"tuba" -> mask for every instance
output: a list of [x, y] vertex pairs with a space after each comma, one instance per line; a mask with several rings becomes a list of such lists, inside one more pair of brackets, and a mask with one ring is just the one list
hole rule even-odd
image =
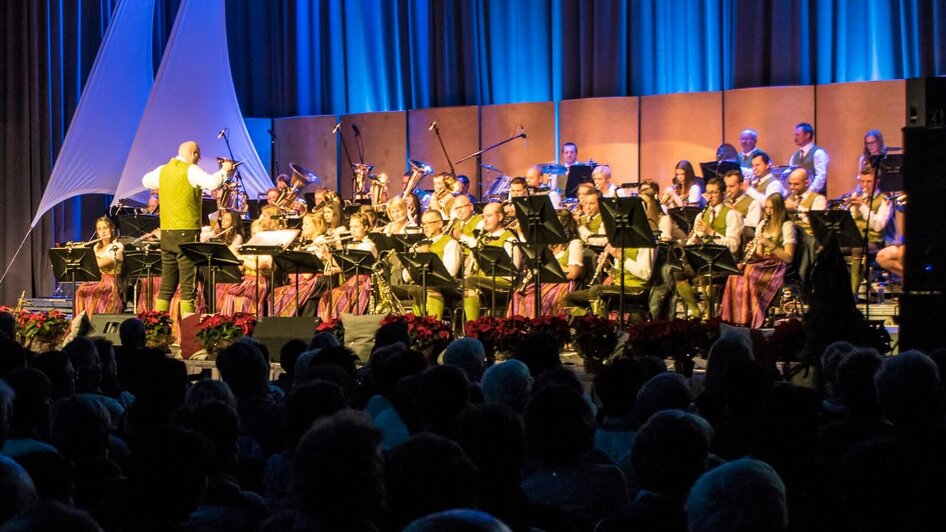
[[431, 167], [427, 164], [418, 160], [410, 159], [409, 162], [411, 168], [409, 176], [402, 192], [401, 197], [405, 199], [412, 194], [418, 187], [421, 180], [433, 171]]
[[372, 174], [368, 176], [370, 183], [369, 193], [370, 197], [371, 205], [377, 209], [382, 207], [385, 201], [387, 193], [387, 186], [390, 180], [386, 174], [382, 173], [378, 174]]
[[360, 199], [365, 197], [365, 190], [366, 182], [375, 166], [362, 163], [352, 163], [353, 177], [353, 195], [354, 199]]
[[318, 184], [320, 180], [313, 172], [295, 163], [290, 163], [289, 166], [293, 174], [290, 182], [290, 186], [281, 190], [275, 204], [284, 210], [291, 210], [294, 203], [299, 202], [299, 196], [302, 190], [307, 186], [314, 183]]

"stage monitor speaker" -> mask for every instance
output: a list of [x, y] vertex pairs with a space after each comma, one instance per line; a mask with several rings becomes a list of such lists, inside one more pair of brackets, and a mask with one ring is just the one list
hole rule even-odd
[[942, 294], [916, 294], [904, 293], [900, 299], [900, 312], [899, 349], [901, 353], [909, 349], [917, 349], [927, 353], [940, 348], [946, 348], [946, 337], [943, 333], [941, 328], [946, 321], [946, 297]]
[[942, 199], [946, 197], [946, 128], [908, 127], [903, 129], [904, 149], [903, 182], [908, 201], [905, 212], [904, 242], [905, 246], [904, 267], [904, 291], [946, 291], [946, 237], [946, 218], [943, 214]]
[[914, 78], [906, 80], [906, 126], [923, 126], [940, 127], [946, 125], [946, 78], [938, 77], [928, 77], [924, 78]]
[[257, 324], [253, 333], [253, 338], [265, 344], [269, 350], [272, 362], [279, 362], [281, 348], [289, 341], [297, 338], [308, 343], [314, 335], [316, 322], [314, 317], [268, 317], [260, 320]]
[[111, 341], [116, 345], [121, 345], [121, 341], [119, 331], [121, 323], [127, 319], [136, 317], [132, 314], [97, 314], [92, 317], [90, 322], [91, 328], [89, 332], [89, 336], [99, 336], [104, 337]]

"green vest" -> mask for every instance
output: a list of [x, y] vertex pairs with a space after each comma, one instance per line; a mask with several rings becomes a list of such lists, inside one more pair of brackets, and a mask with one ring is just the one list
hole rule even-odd
[[744, 218], [748, 216], [748, 212], [753, 200], [749, 195], [743, 194], [741, 198], [734, 204], [733, 203], [732, 208], [736, 209]]
[[200, 188], [192, 186], [188, 180], [188, 173], [189, 163], [173, 158], [161, 168], [159, 176], [159, 195], [161, 199], [160, 224], [161, 229], [178, 230], [194, 230], [200, 228], [201, 201], [202, 193]]
[[[851, 210], [856, 225], [862, 236], [868, 221], [861, 217], [860, 210], [852, 207]], [[883, 203], [884, 199], [883, 194], [876, 194], [870, 207], [871, 213], [872, 220]], [[868, 232], [868, 238], [869, 242], [884, 242], [887, 231], [880, 232], [870, 229]]]
[[444, 256], [446, 245], [453, 239], [448, 236], [444, 236], [446, 237], [438, 238], [434, 243], [429, 246], [429, 251], [437, 255], [442, 261]]
[[[622, 263], [621, 268], [624, 279], [624, 283], [626, 287], [642, 287], [646, 284], [646, 280], [640, 278], [625, 269]], [[624, 248], [624, 260], [636, 260], [638, 256], [639, 250], [638, 248]], [[610, 270], [611, 276], [614, 280], [614, 285], [619, 287], [621, 280], [617, 277], [618, 269], [612, 266]], [[614, 260], [619, 262], [621, 258], [619, 254]]]
[[757, 191], [764, 194], [769, 183], [770, 183], [775, 179], [774, 176], [770, 176], [770, 177], [762, 179], [756, 183], [754, 187]]
[[[813, 236], [813, 231], [806, 215], [799, 214], [795, 223], [799, 227], [804, 230], [804, 232], [810, 236]], [[807, 197], [803, 198], [798, 207], [802, 211], [806, 212], [810, 211], [814, 201], [819, 195], [815, 193], [811, 193]]]
[[470, 219], [465, 222], [461, 222], [461, 226], [460, 231], [463, 236], [472, 237], [474, 236], [474, 232], [476, 229], [477, 225], [483, 218], [481, 214], [474, 214]]
[[602, 223], [602, 219], [600, 213], [598, 213], [592, 218], [587, 222], [586, 227], [594, 234], [598, 234], [600, 228]]
[[724, 204], [720, 207], [720, 211], [716, 216], [712, 223], [710, 223], [710, 214], [712, 207], [707, 208], [703, 214], [703, 222], [708, 225], [716, 232], [722, 236], [726, 236], [726, 220], [728, 213], [731, 209]]

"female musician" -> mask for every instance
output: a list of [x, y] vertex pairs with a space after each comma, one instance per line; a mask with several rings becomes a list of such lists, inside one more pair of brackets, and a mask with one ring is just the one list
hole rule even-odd
[[387, 212], [391, 221], [383, 227], [383, 233], [388, 236], [396, 234], [404, 234], [410, 223], [407, 210], [407, 205], [404, 199], [400, 197], [395, 197], [388, 202]]
[[323, 207], [322, 212], [326, 227], [326, 236], [334, 236], [343, 233], [347, 233], [348, 230], [344, 223], [343, 217], [342, 206], [337, 202], [329, 202]]
[[[243, 282], [237, 283], [220, 283], [216, 285], [216, 312], [223, 314], [231, 315], [237, 312], [248, 312], [258, 316], [262, 315], [263, 306], [269, 287], [269, 277], [273, 262], [271, 256], [265, 255], [243, 255], [235, 252], [237, 257], [242, 263]], [[252, 224], [250, 233], [255, 234], [277, 224], [279, 220], [267, 219], [263, 211], [272, 206], [266, 206], [261, 211], [261, 217]], [[234, 219], [233, 224], [239, 223]]]
[[367, 231], [371, 232], [375, 230], [378, 224], [378, 213], [373, 205], [362, 205], [359, 209], [358, 213], [362, 214], [367, 220]]
[[664, 196], [660, 202], [668, 208], [681, 207], [688, 205], [702, 207], [706, 204], [703, 195], [703, 186], [701, 181], [696, 178], [692, 164], [686, 160], [681, 160], [676, 164], [674, 177], [672, 186], [666, 188]]
[[282, 213], [282, 210], [277, 205], [263, 205], [260, 209], [260, 215], [258, 220], [254, 223], [258, 222], [259, 230], [266, 231], [284, 229], [287, 227], [285, 217]]
[[[345, 281], [343, 285], [324, 294], [319, 303], [319, 316], [324, 320], [336, 319], [341, 317], [342, 313], [364, 314], [367, 309], [371, 291], [371, 269], [366, 267], [364, 272], [360, 272], [357, 276], [353, 275]], [[377, 250], [374, 243], [366, 237], [367, 220], [363, 215], [356, 213], [351, 217], [350, 222], [351, 241], [347, 247], [349, 249], [368, 251], [377, 259]], [[336, 264], [330, 271], [334, 274], [343, 271]], [[336, 242], [337, 247], [341, 248], [341, 242]]]
[[[562, 225], [568, 243], [550, 245], [549, 247], [566, 276], [567, 283], [541, 283], [541, 307], [539, 315], [555, 315], [564, 312], [564, 297], [576, 288], [576, 280], [581, 277], [583, 270], [583, 260], [584, 246], [578, 234], [578, 225], [571, 213], [566, 210], [560, 210], [556, 212]], [[513, 299], [507, 311], [507, 316], [519, 315], [529, 317], [534, 317], [535, 287], [529, 275], [524, 286], [513, 294]]]
[[787, 216], [782, 196], [777, 193], [766, 197], [764, 212], [766, 223], [757, 227], [755, 238], [746, 245], [746, 256], [743, 274], [729, 276], [724, 290], [721, 311], [721, 318], [727, 322], [746, 325], [756, 328], [763, 326], [766, 310], [783, 284], [783, 278], [788, 264], [792, 261], [796, 242], [794, 226]]
[[[297, 280], [295, 274], [289, 273], [289, 284], [276, 288], [274, 296], [275, 301], [273, 315], [281, 317], [292, 317], [300, 314], [315, 316], [318, 305], [306, 304], [312, 301], [317, 302], [329, 286], [328, 281], [321, 273], [300, 273]], [[301, 245], [299, 250], [316, 253], [320, 245], [316, 243], [325, 233], [324, 219], [318, 214], [308, 214], [303, 217], [300, 238]]]
[[76, 313], [85, 312], [90, 319], [97, 313], [115, 314], [122, 312], [124, 307], [122, 284], [120, 280], [122, 269], [124, 246], [116, 241], [117, 233], [114, 223], [108, 218], [104, 216], [96, 220], [96, 232], [98, 241], [93, 248], [97, 264], [101, 272], [101, 280], [96, 282], [85, 282], [78, 285], [75, 296], [76, 304]]
[[864, 148], [862, 153], [859, 158], [858, 165], [858, 169], [862, 168], [866, 165], [872, 165], [871, 157], [883, 157], [886, 153], [887, 149], [883, 135], [878, 129], [873, 129], [866, 132], [864, 136]]

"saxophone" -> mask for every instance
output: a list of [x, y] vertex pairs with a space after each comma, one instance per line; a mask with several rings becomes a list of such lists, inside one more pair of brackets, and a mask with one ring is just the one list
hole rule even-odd
[[372, 266], [372, 281], [377, 290], [378, 296], [376, 300], [375, 295], [375, 289], [371, 290], [369, 297], [369, 308], [372, 309], [372, 314], [389, 314], [402, 315], [406, 313], [404, 308], [400, 301], [394, 295], [389, 284], [386, 279], [386, 272], [383, 259], [375, 262]]
[[757, 227], [755, 235], [752, 240], [747, 243], [744, 249], [743, 258], [739, 265], [740, 269], [744, 268], [745, 266], [755, 254], [761, 241], [762, 236], [769, 219], [769, 216], [764, 216], [762, 220]]

